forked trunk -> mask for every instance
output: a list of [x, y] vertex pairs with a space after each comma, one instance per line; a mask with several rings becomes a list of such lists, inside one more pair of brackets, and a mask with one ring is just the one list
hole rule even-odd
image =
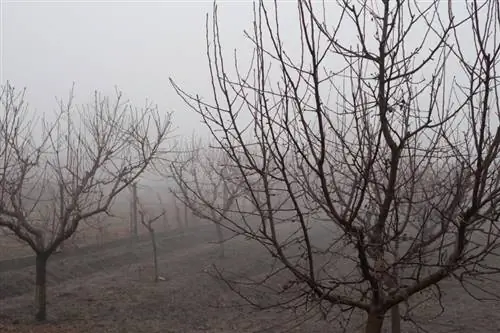
[[369, 312], [368, 317], [366, 322], [365, 333], [381, 333], [384, 319], [384, 315], [383, 314], [375, 313], [370, 313]]
[[46, 271], [47, 265], [48, 255], [44, 253], [41, 253], [36, 255], [36, 280], [35, 299], [35, 303], [37, 311], [35, 317], [37, 321], [42, 321], [46, 320]]

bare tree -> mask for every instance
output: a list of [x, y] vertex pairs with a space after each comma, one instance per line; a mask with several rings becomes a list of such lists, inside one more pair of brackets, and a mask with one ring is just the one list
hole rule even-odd
[[[152, 244], [152, 248], [154, 269], [154, 282], [158, 282], [158, 280], [163, 278], [159, 276], [157, 246], [155, 231], [153, 223], [165, 215], [165, 210], [163, 209], [161, 214], [151, 217], [147, 212], [145, 208], [141, 203], [139, 199], [137, 198], [139, 209], [140, 220], [142, 225], [147, 229], [150, 235]], [[159, 203], [161, 204], [161, 200], [162, 199], [158, 198]]]
[[[287, 22], [298, 22], [296, 31], [282, 28], [281, 3], [255, 2], [253, 30], [245, 33], [255, 49], [249, 67], [243, 69], [237, 55], [228, 62], [223, 54], [215, 5], [211, 26], [207, 16], [207, 54], [213, 89], [213, 103], [184, 91], [172, 81], [177, 92], [201, 117], [241, 178], [260, 218], [251, 225], [243, 222], [247, 212], [226, 217], [225, 222], [261, 244], [281, 263], [269, 275], [285, 270], [290, 280], [279, 293], [281, 299], [276, 305], [298, 309], [311, 306], [331, 315], [361, 311], [366, 313], [365, 329], [367, 333], [380, 332], [387, 312], [394, 308], [396, 330], [399, 303], [405, 307], [403, 318], [410, 320], [414, 305], [424, 298], [439, 302], [440, 284], [446, 277], [453, 277], [468, 286], [485, 274], [498, 273], [498, 266], [489, 258], [499, 247], [497, 226], [500, 200], [500, 122], [497, 64], [500, 59], [500, 8], [497, 0], [457, 2], [421, 1], [402, 0], [314, 2], [310, 0], [298, 0], [296, 16], [285, 15]], [[287, 228], [276, 225], [291, 209], [293, 214]], [[194, 189], [195, 195], [202, 197], [203, 189]], [[218, 208], [206, 203], [206, 208], [218, 212]]]
[[231, 225], [224, 223], [227, 219], [231, 220], [231, 215], [239, 211], [242, 201], [236, 201], [244, 195], [244, 183], [230, 168], [228, 156], [222, 150], [209, 147], [203, 147], [200, 143], [193, 140], [192, 144], [170, 165], [170, 174], [177, 186], [173, 192], [178, 200], [191, 210], [195, 216], [210, 221], [215, 224], [220, 252], [219, 257], [224, 258], [224, 242], [227, 240], [224, 235], [224, 228], [238, 232]]
[[18, 92], [8, 84], [2, 88], [0, 97], [2, 110], [0, 116], [0, 227], [8, 229], [32, 248], [36, 255], [36, 320], [46, 320], [46, 276], [47, 262], [52, 253], [67, 239], [73, 235], [82, 221], [108, 213], [115, 197], [138, 178], [163, 150], [162, 146], [170, 127], [170, 115], [162, 116], [156, 108], [148, 105], [145, 109], [139, 110], [132, 107], [118, 91], [114, 101], [95, 92], [93, 104], [79, 108], [73, 105], [73, 90], [67, 103], [60, 102], [60, 107], [54, 118], [40, 117], [38, 124], [26, 105], [24, 91]]

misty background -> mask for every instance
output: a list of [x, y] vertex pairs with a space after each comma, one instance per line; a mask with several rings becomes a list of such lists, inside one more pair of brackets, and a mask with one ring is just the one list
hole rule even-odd
[[[147, 102], [153, 102], [164, 112], [174, 112], [173, 121], [174, 134], [179, 137], [189, 137], [194, 133], [199, 137], [208, 136], [208, 131], [195, 113], [191, 111], [175, 93], [169, 81], [170, 77], [186, 91], [210, 99], [212, 95], [206, 50], [206, 16], [211, 21], [213, 1], [101, 1], [97, 0], [77, 1], [58, 1], [0, 0], [0, 82], [5, 85], [7, 79], [16, 89], [27, 88], [27, 101], [36, 112], [47, 113], [57, 108], [56, 98], [67, 99], [70, 88], [75, 82], [75, 104], [91, 103], [95, 89], [113, 98], [116, 86], [135, 106], [142, 107]], [[218, 21], [225, 58], [231, 72], [235, 49], [240, 67], [247, 68], [251, 59], [253, 45], [244, 34], [244, 30], [251, 30], [253, 22], [253, 2], [249, 0], [234, 0], [230, 1], [218, 1]], [[283, 42], [288, 51], [300, 53], [300, 45], [298, 15], [295, 1], [279, 1], [280, 30], [285, 32]], [[333, 26], [339, 14], [336, 2], [325, 2], [328, 22]], [[463, 5], [457, 5], [454, 14], [459, 19], [465, 14]], [[408, 45], [418, 44], [418, 32], [408, 38]], [[349, 27], [345, 27], [342, 34], [355, 36], [355, 31]], [[444, 13], [447, 9], [447, 1], [439, 5]], [[332, 69], [338, 66], [332, 63]]]
[[[116, 96], [115, 89], [119, 89], [134, 106], [143, 107], [148, 103], [156, 104], [161, 112], [173, 112], [173, 140], [181, 140], [194, 134], [208, 138], [208, 132], [196, 114], [187, 107], [175, 93], [169, 82], [170, 76], [189, 90], [194, 90], [208, 97], [210, 93], [209, 76], [205, 51], [206, 47], [205, 34], [206, 14], [211, 13], [213, 1], [30, 1], [0, 1], [1, 19], [0, 25], [1, 41], [0, 78], [2, 85], [9, 81], [17, 90], [27, 88], [26, 100], [32, 112], [49, 115], [58, 108], [58, 99], [67, 100], [73, 83], [76, 105], [91, 103], [95, 89], [113, 100]], [[243, 30], [252, 24], [252, 3], [248, 1], [223, 2], [220, 12], [225, 42], [243, 49]], [[139, 189], [140, 197], [154, 205], [158, 204], [157, 193], [162, 193], [163, 200], [168, 201], [169, 181], [146, 175], [141, 178]], [[124, 191], [118, 198], [114, 209], [127, 214], [130, 191]]]
[[[95, 90], [114, 99], [116, 88], [123, 92], [125, 98], [139, 108], [149, 103], [156, 103], [161, 112], [173, 112], [173, 131], [170, 142], [187, 141], [194, 135], [199, 138], [210, 140], [208, 129], [201, 122], [201, 118], [186, 105], [176, 94], [169, 81], [170, 77], [186, 92], [199, 95], [208, 100], [212, 98], [212, 92], [206, 50], [206, 19], [212, 20], [213, 1], [40, 1], [0, 0], [0, 80], [3, 85], [8, 81], [18, 89], [27, 88], [26, 98], [32, 112], [39, 114], [49, 114], [58, 108], [58, 99], [67, 100], [71, 87], [75, 85], [75, 105], [92, 103]], [[232, 60], [236, 49], [239, 66], [244, 70], [250, 65], [254, 46], [245, 35], [244, 30], [251, 30], [253, 22], [253, 2], [249, 0], [218, 1], [218, 22], [221, 33], [221, 42], [229, 76], [234, 73]], [[280, 28], [286, 49], [300, 59], [300, 43], [297, 4], [292, 1], [279, 1]], [[164, 201], [169, 201], [168, 189], [173, 184], [163, 177], [158, 178], [149, 174], [141, 177], [139, 189], [140, 197], [154, 205], [158, 203], [157, 196], [160, 192]], [[327, 15], [326, 21], [334, 25], [339, 14], [336, 2], [325, 1], [325, 8]], [[120, 211], [128, 210], [130, 191], [126, 191], [119, 195]], [[348, 39], [351, 34], [355, 43], [355, 29], [346, 25], [341, 33]], [[407, 40], [409, 46], [419, 44], [418, 29]], [[465, 14], [463, 6], [456, 6], [455, 15], [459, 18]], [[330, 61], [331, 69], [336, 70], [339, 65]], [[447, 2], [443, 2], [440, 10], [447, 11]], [[454, 64], [448, 65], [452, 76]], [[274, 81], [280, 80], [277, 70]], [[331, 104], [336, 104], [336, 99], [332, 96]]]
[[[48, 1], [1, 1], [1, 83], [8, 81], [18, 89], [24, 87], [28, 89], [27, 101], [38, 112], [46, 112], [57, 107], [55, 97], [66, 98], [74, 81], [77, 104], [91, 102], [94, 89], [112, 97], [116, 85], [134, 105], [141, 106], [147, 101], [156, 103], [161, 111], [174, 111], [174, 126], [176, 135], [186, 135], [205, 130], [198, 119], [175, 94], [169, 82], [170, 76], [189, 91], [195, 91], [208, 97], [210, 92], [207, 62], [205, 52], [205, 30], [206, 14], [212, 12], [212, 1]], [[239, 49], [251, 46], [244, 42], [243, 30], [252, 26], [252, 3], [248, 1], [233, 1], [220, 3], [221, 25], [225, 43]]]

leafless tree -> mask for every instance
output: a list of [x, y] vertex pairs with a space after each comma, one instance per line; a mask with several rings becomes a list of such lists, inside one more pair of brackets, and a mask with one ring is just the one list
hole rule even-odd
[[[154, 216], [150, 216], [138, 198], [139, 214], [141, 223], [147, 230], [150, 235], [152, 244], [152, 248], [154, 269], [154, 282], [158, 282], [161, 277], [159, 275], [158, 263], [157, 246], [155, 231], [153, 223], [161, 218], [166, 215], [165, 209], [162, 210], [162, 213]], [[162, 199], [158, 198], [159, 203], [161, 204], [161, 200]]]
[[[457, 2], [403, 0], [314, 2], [310, 0], [297, 0], [296, 15], [281, 17], [282, 2], [255, 1], [253, 29], [245, 33], [254, 50], [249, 67], [244, 69], [238, 56], [228, 61], [221, 44], [216, 5], [211, 21], [207, 15], [207, 57], [212, 80], [213, 103], [184, 91], [172, 81], [177, 92], [201, 117], [241, 178], [260, 217], [253, 225], [243, 223], [246, 212], [227, 217], [225, 223], [246, 232], [247, 236], [259, 242], [280, 262], [274, 272], [285, 270], [291, 279], [283, 288], [279, 305], [295, 308], [314, 305], [326, 313], [353, 313], [356, 309], [366, 313], [365, 329], [367, 333], [380, 332], [387, 312], [394, 308], [396, 331], [399, 305], [405, 306], [404, 319], [410, 319], [412, 305], [429, 295], [435, 295], [426, 301], [439, 301], [440, 287], [444, 278], [453, 277], [466, 285], [499, 271], [490, 257], [499, 246], [497, 225], [500, 195], [499, 155], [500, 143], [498, 79], [496, 69], [500, 56], [500, 8], [497, 0]], [[276, 225], [291, 210], [282, 202], [285, 195], [294, 213], [287, 228]], [[218, 208], [206, 203], [206, 208], [218, 212]], [[291, 29], [289, 22], [297, 22], [296, 30]], [[262, 283], [273, 284], [269, 278]]]
[[93, 103], [79, 108], [73, 105], [73, 89], [66, 103], [60, 102], [60, 107], [54, 116], [36, 117], [26, 104], [24, 91], [18, 92], [8, 84], [1, 90], [0, 135], [0, 227], [6, 228], [31, 247], [36, 255], [36, 320], [46, 320], [46, 271], [48, 258], [64, 241], [73, 235], [82, 221], [108, 213], [115, 197], [137, 179], [163, 150], [162, 145], [170, 129], [170, 115], [162, 116], [156, 108], [148, 105], [140, 110], [133, 107], [118, 92], [114, 101], [96, 92]]
[[233, 225], [225, 223], [233, 213], [239, 211], [237, 199], [243, 197], [244, 191], [244, 183], [241, 178], [235, 177], [236, 173], [231, 170], [229, 164], [230, 160], [224, 151], [209, 146], [204, 147], [200, 141], [193, 141], [170, 167], [170, 175], [174, 179], [176, 186], [175, 196], [199, 218], [210, 221], [215, 224], [220, 251], [219, 256], [224, 258], [224, 242], [227, 240], [224, 235], [224, 228], [230, 229], [232, 235], [239, 230], [230, 227]]

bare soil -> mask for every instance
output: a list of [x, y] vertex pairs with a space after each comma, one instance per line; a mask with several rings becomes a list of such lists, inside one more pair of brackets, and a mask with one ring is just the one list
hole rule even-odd
[[[359, 315], [348, 328], [342, 329], [336, 320], [329, 322], [316, 317], [304, 322], [304, 316], [295, 317], [290, 311], [260, 310], [250, 307], [224, 283], [209, 273], [214, 272], [213, 265], [226, 272], [231, 271], [243, 276], [257, 278], [266, 272], [270, 261], [263, 250], [250, 242], [235, 240], [226, 244], [226, 258], [219, 258], [217, 244], [210, 243], [216, 239], [214, 230], [210, 228], [199, 232], [160, 238], [159, 243], [160, 274], [166, 281], [152, 282], [151, 246], [147, 241], [74, 257], [55, 256], [49, 263], [49, 319], [47, 323], [37, 324], [33, 322], [33, 267], [0, 272], [0, 332], [32, 332], [43, 333], [66, 332], [146, 332], [150, 333], [189, 332], [197, 333], [234, 332], [355, 332], [362, 319]], [[443, 286], [445, 313], [437, 319], [431, 319], [431, 315], [436, 312], [437, 306], [430, 306], [422, 310], [419, 321], [425, 329], [434, 332], [500, 332], [500, 304], [495, 302], [483, 303], [475, 301], [449, 280]], [[404, 322], [404, 332], [425, 332]]]

